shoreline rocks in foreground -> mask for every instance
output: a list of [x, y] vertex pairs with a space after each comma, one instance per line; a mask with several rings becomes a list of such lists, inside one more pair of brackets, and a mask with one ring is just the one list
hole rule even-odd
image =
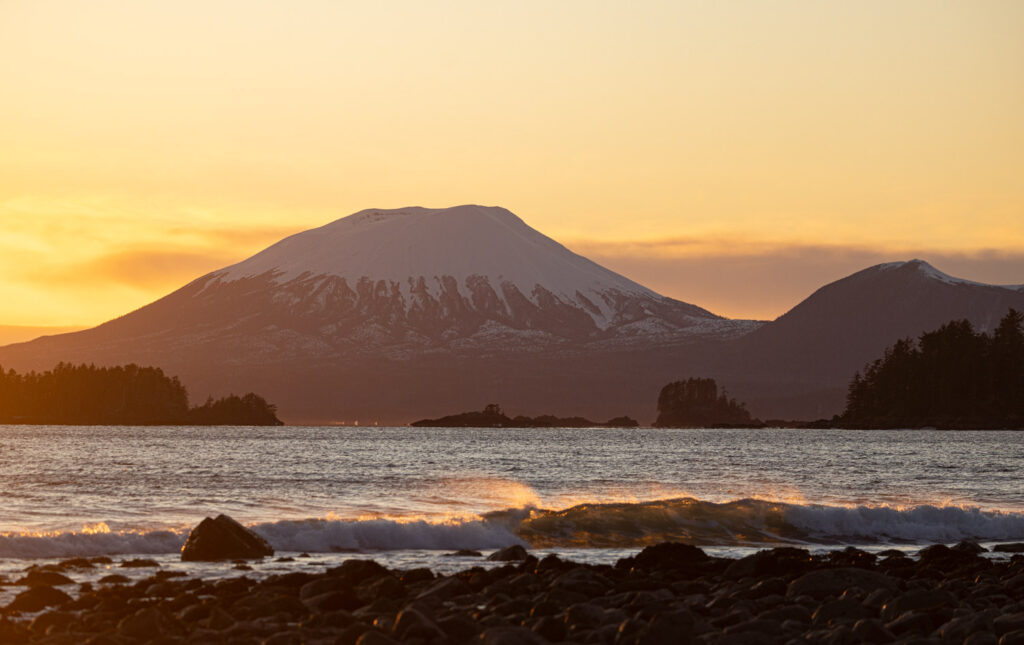
[[551, 555], [538, 559], [532, 555], [487, 569], [478, 566], [445, 577], [427, 569], [389, 570], [373, 561], [352, 559], [324, 572], [294, 571], [257, 581], [244, 577], [205, 581], [163, 571], [133, 584], [105, 584], [83, 588], [74, 600], [53, 586], [61, 579], [43, 574], [73, 574], [81, 559], [30, 570], [31, 584], [6, 607], [0, 620], [0, 643], [326, 643], [376, 645], [399, 642], [432, 645], [472, 643], [495, 645], [559, 642], [609, 645], [863, 643], [1010, 645], [1024, 644], [1024, 555], [996, 562], [981, 556], [977, 544], [923, 548], [916, 559], [894, 550], [877, 555], [850, 548], [818, 556], [798, 548], [771, 548], [741, 559], [714, 558], [692, 545], [663, 542], [610, 565], [580, 565]]
[[207, 517], [191, 530], [181, 552], [181, 560], [186, 561], [209, 561], [247, 559], [257, 559], [273, 555], [274, 551], [267, 541], [229, 516], [221, 514], [214, 518]]

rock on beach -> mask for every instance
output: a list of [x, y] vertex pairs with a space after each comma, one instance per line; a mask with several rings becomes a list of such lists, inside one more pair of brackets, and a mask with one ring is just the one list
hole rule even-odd
[[274, 550], [264, 539], [227, 515], [222, 514], [214, 518], [207, 517], [191, 530], [181, 552], [181, 560], [186, 561], [203, 561], [257, 559], [274, 555]]
[[160, 643], [308, 643], [454, 645], [524, 643], [592, 643], [596, 645], [800, 645], [806, 643], [869, 643], [1015, 645], [1024, 637], [1024, 555], [992, 561], [971, 550], [925, 549], [917, 558], [891, 554], [877, 558], [852, 549], [818, 556], [798, 549], [769, 549], [750, 559], [715, 558], [690, 545], [661, 544], [610, 565], [576, 564], [553, 555], [487, 563], [444, 576], [425, 569], [391, 570], [371, 560], [352, 559], [326, 570], [300, 566], [257, 580], [247, 577], [206, 580], [158, 573], [133, 583], [82, 587], [75, 598], [48, 586], [29, 587], [4, 608], [0, 623], [0, 643], [147, 643], [159, 634]]

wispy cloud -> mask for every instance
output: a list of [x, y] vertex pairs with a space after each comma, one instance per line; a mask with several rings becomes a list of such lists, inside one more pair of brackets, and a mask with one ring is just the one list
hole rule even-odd
[[787, 311], [823, 285], [875, 264], [920, 258], [951, 275], [994, 284], [1024, 284], [1024, 249], [985, 249], [970, 251], [904, 247], [880, 249], [856, 246], [772, 242], [727, 242], [715, 239], [671, 238], [664, 240], [610, 242], [579, 240], [567, 245], [572, 249], [662, 294], [707, 308], [718, 314], [740, 318], [773, 319]]

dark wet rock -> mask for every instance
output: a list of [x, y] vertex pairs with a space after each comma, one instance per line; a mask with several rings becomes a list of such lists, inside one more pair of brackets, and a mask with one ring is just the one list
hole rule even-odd
[[423, 582], [431, 581], [435, 579], [434, 573], [429, 568], [417, 568], [402, 572], [398, 579], [405, 585], [414, 585]]
[[995, 545], [992, 550], [995, 552], [1012, 553], [1024, 553], [1024, 542], [1020, 542], [1016, 543], [1004, 543]]
[[855, 586], [865, 589], [875, 589], [879, 588], [893, 590], [898, 587], [898, 582], [889, 576], [879, 573], [856, 568], [840, 568], [811, 571], [791, 582], [787, 591], [787, 597], [793, 598], [798, 596], [805, 595], [818, 599], [830, 596], [837, 596], [850, 587]]
[[781, 622], [775, 620], [760, 618], [753, 618], [727, 627], [723, 630], [725, 635], [731, 635], [740, 634], [746, 632], [754, 632], [766, 634], [770, 634], [778, 632], [781, 626]]
[[706, 563], [709, 559], [706, 553], [699, 548], [688, 544], [675, 542], [668, 542], [646, 547], [634, 557], [621, 560], [615, 566], [619, 568], [635, 568], [641, 570], [664, 570], [687, 569]]
[[211, 611], [211, 606], [207, 604], [196, 603], [187, 606], [178, 612], [177, 617], [179, 621], [191, 623], [208, 617]]
[[810, 569], [814, 562], [813, 558], [807, 550], [787, 547], [782, 547], [758, 552], [735, 561], [725, 569], [725, 575], [733, 580], [748, 577], [779, 576], [787, 574], [801, 573]]
[[119, 566], [123, 568], [156, 568], [160, 566], [159, 563], [154, 560], [150, 559], [137, 558], [124, 561], [121, 562]]
[[639, 645], [685, 645], [693, 641], [695, 619], [691, 613], [686, 611], [665, 612], [653, 617], [644, 628], [637, 633], [635, 643]]
[[17, 595], [6, 607], [6, 611], [35, 612], [54, 606], [59, 606], [70, 601], [71, 597], [66, 593], [51, 586], [33, 586]]
[[464, 642], [480, 633], [481, 627], [467, 615], [464, 613], [456, 611], [437, 620], [436, 624], [440, 628], [455, 642]]
[[[563, 642], [626, 645], [669, 643], [756, 645], [763, 643], [854, 643], [898, 642], [908, 645], [967, 643], [975, 645], [1018, 643], [1024, 604], [1024, 558], [970, 563], [949, 573], [934, 561], [975, 555], [963, 549], [936, 550], [930, 565], [897, 556], [877, 563], [874, 570], [859, 566], [836, 568], [837, 563], [858, 564], [859, 552], [849, 550], [812, 558], [794, 549], [812, 570], [732, 577], [723, 574], [734, 560], [694, 557], [694, 550], [672, 548], [654, 551], [660, 561], [674, 552], [684, 555], [679, 566], [642, 568], [630, 557], [628, 566], [582, 565], [554, 557], [486, 568], [477, 566], [453, 575], [437, 575], [427, 570], [392, 571], [370, 560], [350, 560], [324, 574], [301, 567], [257, 581], [243, 577], [207, 581], [156, 574], [129, 585], [102, 585], [35, 617], [7, 608], [14, 620], [0, 621], [0, 642], [70, 644], [99, 638], [122, 645], [134, 642], [257, 643], [378, 643], [399, 642], [421, 645], [458, 645], [487, 642]], [[788, 557], [785, 550], [771, 550], [742, 564], [762, 572]], [[27, 573], [59, 573], [69, 567], [47, 563], [27, 569]], [[886, 560], [906, 563], [895, 575], [887, 575]], [[160, 637], [130, 635], [160, 629]]]
[[331, 592], [343, 589], [350, 589], [351, 587], [344, 582], [335, 577], [321, 577], [313, 580], [303, 585], [299, 591], [299, 597], [303, 600]]
[[303, 598], [302, 601], [310, 611], [316, 614], [324, 614], [334, 612], [339, 610], [352, 611], [366, 604], [351, 589], [343, 588], [333, 591], [329, 591], [315, 596]]
[[303, 641], [302, 635], [297, 631], [281, 631], [273, 634], [262, 641], [262, 645], [300, 645]]
[[100, 565], [112, 564], [113, 560], [107, 556], [95, 556], [88, 559], [89, 563]]
[[1024, 645], [1024, 630], [1015, 630], [1015, 631], [1007, 633], [1000, 638], [997, 645]]
[[204, 518], [190, 533], [182, 549], [181, 560], [186, 561], [206, 561], [244, 559], [258, 559], [273, 555], [274, 551], [264, 539], [226, 515], [221, 514], [214, 518]]
[[446, 633], [423, 611], [411, 606], [403, 609], [396, 616], [392, 630], [393, 636], [403, 641], [410, 639], [421, 639], [426, 641], [446, 639]]
[[993, 633], [986, 631], [973, 633], [963, 640], [963, 645], [998, 645], [999, 639]]
[[25, 625], [12, 621], [6, 617], [0, 617], [0, 643], [17, 643], [26, 642], [29, 637], [28, 630]]
[[443, 554], [444, 557], [483, 557], [483, 555], [480, 551], [469, 549], [460, 549], [450, 553]]
[[547, 642], [538, 635], [538, 634], [524, 627], [518, 626], [502, 626], [486, 629], [479, 637], [479, 643], [482, 645], [539, 645]]
[[919, 567], [932, 567], [940, 569], [947, 573], [964, 567], [986, 562], [976, 553], [968, 550], [960, 550], [952, 549], [944, 545], [938, 544], [921, 549], [918, 554], [918, 561]]
[[578, 603], [566, 608], [564, 621], [568, 627], [574, 626], [591, 629], [598, 627], [603, 623], [604, 613], [604, 609], [592, 603]]
[[529, 554], [523, 546], [519, 545], [513, 545], [501, 549], [493, 553], [487, 557], [487, 561], [525, 561]]
[[327, 570], [327, 575], [340, 578], [353, 585], [361, 583], [367, 580], [390, 574], [388, 570], [374, 560], [354, 559], [350, 559], [344, 561], [341, 565]]
[[575, 568], [557, 576], [551, 584], [552, 592], [559, 591], [580, 595], [588, 598], [604, 594], [611, 586], [610, 581], [599, 573], [587, 568]]
[[877, 560], [877, 555], [852, 547], [848, 547], [839, 551], [833, 551], [828, 554], [825, 561], [834, 566], [845, 567], [850, 567], [869, 568], [873, 567]]
[[131, 615], [124, 618], [118, 624], [118, 633], [131, 638], [148, 640], [157, 634], [168, 636], [180, 632], [180, 628], [176, 620], [153, 606], [149, 608], [141, 609]]
[[894, 597], [895, 593], [894, 589], [890, 588], [879, 588], [870, 592], [862, 601], [864, 605], [872, 608], [879, 609], [886, 603]]
[[926, 612], [943, 607], [954, 607], [957, 603], [956, 597], [946, 591], [930, 589], [917, 589], [908, 591], [893, 598], [882, 607], [881, 616], [884, 621], [891, 621], [908, 611], [917, 611]]
[[161, 580], [173, 578], [180, 578], [187, 577], [187, 573], [180, 571], [172, 571], [162, 570], [164, 571], [159, 571], [153, 574], [153, 577], [158, 580]]
[[378, 631], [372, 629], [361, 634], [357, 640], [355, 641], [356, 645], [389, 645], [399, 642]]
[[1016, 631], [1024, 630], [1024, 612], [1018, 613], [1002, 615], [994, 619], [992, 623], [993, 630], [996, 635], [1001, 636]]
[[40, 614], [33, 619], [30, 624], [30, 629], [34, 632], [44, 634], [51, 628], [58, 630], [65, 628], [76, 621], [76, 617], [72, 612], [55, 610]]
[[405, 587], [395, 576], [388, 574], [361, 584], [358, 590], [358, 595], [366, 601], [371, 602], [380, 599], [388, 599], [397, 598], [405, 595]]
[[432, 599], [443, 600], [448, 600], [452, 598], [471, 593], [471, 589], [468, 584], [459, 578], [455, 577], [448, 577], [438, 581], [420, 593], [417, 597], [424, 600]]
[[938, 635], [945, 641], [952, 642], [962, 642], [970, 635], [982, 631], [986, 631], [990, 626], [990, 621], [985, 620], [981, 615], [972, 614], [964, 616], [955, 617], [943, 624], [937, 631]]
[[812, 620], [815, 625], [832, 625], [838, 621], [849, 622], [854, 622], [858, 620], [874, 617], [874, 612], [859, 602], [850, 598], [824, 602], [812, 615]]
[[988, 550], [980, 545], [976, 542], [968, 540], [962, 540], [951, 548], [955, 550], [978, 554], [987, 552]]
[[753, 585], [745, 594], [745, 597], [753, 599], [763, 598], [769, 596], [777, 595], [781, 596], [785, 595], [787, 588], [787, 583], [782, 577], [772, 577], [765, 580], [761, 580]]
[[74, 580], [60, 573], [43, 570], [35, 569], [29, 571], [27, 574], [13, 583], [14, 585], [31, 586], [56, 586], [74, 584]]
[[564, 621], [551, 616], [542, 616], [533, 624], [532, 629], [536, 634], [547, 641], [554, 642], [560, 642], [566, 639], [566, 625]]
[[933, 618], [928, 613], [921, 611], [907, 611], [897, 618], [886, 623], [886, 629], [898, 636], [914, 633], [923, 635], [932, 631], [935, 627]]
[[887, 643], [893, 641], [893, 634], [886, 629], [881, 621], [877, 619], [861, 619], [854, 624], [851, 630], [851, 635], [856, 642], [865, 643]]
[[95, 567], [95, 563], [89, 559], [80, 557], [76, 558], [71, 558], [60, 561], [57, 566], [62, 569], [89, 569]]
[[779, 621], [780, 623], [789, 620], [795, 621], [801, 624], [807, 624], [811, 622], [812, 618], [812, 612], [807, 608], [800, 605], [786, 605], [772, 609], [766, 610], [757, 616], [760, 618]]

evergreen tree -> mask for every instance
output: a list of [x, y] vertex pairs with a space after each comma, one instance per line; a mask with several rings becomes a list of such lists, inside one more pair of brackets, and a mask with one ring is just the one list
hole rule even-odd
[[935, 330], [922, 334], [917, 341], [902, 339], [886, 350], [884, 356], [865, 367], [863, 373], [856, 373], [849, 384], [846, 408], [840, 422], [849, 427], [1024, 427], [1024, 316], [1011, 308], [991, 336], [977, 332], [968, 320], [952, 321]]
[[[93, 365], [75, 365], [61, 362], [49, 371], [20, 375], [12, 370], [6, 372], [0, 367], [0, 423], [71, 425], [179, 425], [190, 421], [193, 414], [189, 409], [187, 391], [176, 377], [167, 377], [160, 368], [138, 366], [134, 364], [112, 367], [97, 367]], [[213, 410], [206, 416], [218, 424], [281, 425], [276, 416], [276, 408], [257, 395], [251, 393], [241, 397], [234, 396], [207, 404]]]
[[709, 378], [690, 378], [684, 381], [678, 381], [665, 385], [659, 394], [658, 403], [658, 417], [654, 425], [658, 427], [694, 427], [739, 426], [751, 424], [752, 420], [744, 406], [728, 396], [725, 392], [719, 394], [716, 380]]

